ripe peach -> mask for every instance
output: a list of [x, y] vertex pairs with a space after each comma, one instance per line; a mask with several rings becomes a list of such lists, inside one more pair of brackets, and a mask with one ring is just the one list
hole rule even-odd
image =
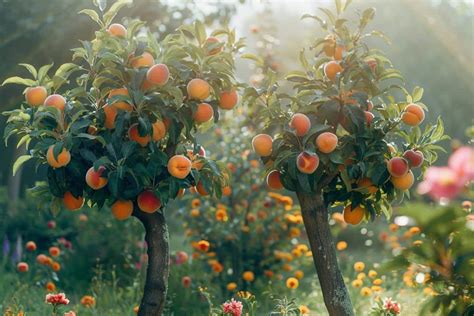
[[408, 162], [411, 168], [416, 168], [421, 166], [424, 160], [424, 156], [422, 152], [417, 150], [408, 150], [404, 152], [403, 156]]
[[337, 45], [335, 49], [334, 55], [334, 59], [338, 61], [341, 61], [343, 56], [344, 50], [345, 52], [345, 47], [341, 45]]
[[269, 188], [275, 190], [279, 190], [284, 188], [284, 187], [281, 181], [281, 176], [280, 172], [276, 170], [272, 170], [267, 176], [266, 181]]
[[297, 113], [293, 115], [289, 124], [290, 128], [294, 129], [297, 136], [301, 137], [307, 134], [311, 127], [311, 123], [308, 117], [304, 114], [300, 113]]
[[153, 84], [160, 85], [160, 86], [164, 85], [168, 82], [169, 76], [169, 70], [166, 64], [157, 64], [148, 69], [146, 77], [147, 81]]
[[54, 168], [58, 168], [63, 167], [69, 164], [71, 157], [70, 152], [65, 148], [62, 149], [62, 150], [57, 157], [54, 157], [54, 153], [53, 151], [54, 145], [51, 145], [48, 149], [46, 157], [47, 158], [47, 162], [50, 166]]
[[329, 154], [335, 150], [338, 144], [338, 138], [334, 133], [328, 132], [324, 132], [319, 135], [316, 139], [316, 145], [319, 151], [323, 153]]
[[106, 186], [109, 180], [101, 175], [105, 172], [105, 167], [101, 166], [100, 166], [97, 171], [92, 167], [88, 169], [85, 179], [88, 186], [95, 190], [98, 190]]
[[390, 180], [394, 186], [396, 188], [400, 190], [407, 190], [413, 186], [414, 182], [414, 176], [411, 170], [409, 170], [405, 175], [398, 177], [392, 176], [391, 175]]
[[368, 111], [364, 111], [366, 122], [367, 125], [370, 125], [372, 122], [375, 116], [374, 115], [374, 114]]
[[316, 171], [319, 165], [319, 158], [317, 154], [315, 153], [310, 153], [305, 151], [301, 153], [300, 153], [297, 158], [297, 167], [300, 172], [307, 174], [311, 174]]
[[81, 208], [83, 208], [82, 207], [84, 203], [84, 198], [81, 196], [76, 197], [69, 191], [68, 191], [64, 194], [63, 199], [63, 201], [65, 208], [71, 211], [77, 210]]
[[422, 107], [416, 104], [409, 104], [404, 110], [404, 111], [402, 115], [402, 121], [406, 124], [412, 126], [416, 126], [420, 124], [424, 119], [425, 115], [424, 111]]
[[113, 35], [111, 36], [122, 37], [126, 37], [127, 33], [127, 29], [121, 24], [117, 23], [114, 23], [110, 25], [107, 30], [109, 34]]
[[194, 121], [197, 123], [202, 123], [207, 122], [212, 119], [214, 115], [214, 111], [212, 107], [212, 106], [207, 103], [202, 103], [197, 106], [197, 109], [193, 116]]
[[209, 193], [205, 188], [202, 182], [203, 181], [199, 181], [197, 185], [196, 184], [196, 189], [198, 193], [202, 196], [206, 196], [210, 194]]
[[26, 102], [31, 106], [38, 106], [43, 105], [48, 95], [46, 88], [45, 88], [41, 86], [36, 86], [38, 87], [30, 87], [26, 90], [25, 95]]
[[144, 191], [139, 195], [137, 199], [138, 207], [139, 207], [141, 211], [148, 213], [152, 213], [156, 211], [161, 207], [161, 203], [160, 199], [156, 196], [154, 192], [149, 190], [145, 190], [147, 191]]
[[32, 251], [31, 252], [36, 250], [37, 248], [37, 246], [35, 242], [33, 241], [28, 241], [26, 244], [26, 248], [28, 251]]
[[377, 188], [372, 182], [370, 178], [365, 177], [365, 178], [360, 179], [357, 183], [358, 188], [365, 189], [367, 189], [368, 193], [372, 194], [376, 193], [378, 189]]
[[232, 90], [228, 91], [224, 91], [220, 93], [219, 102], [219, 107], [224, 110], [230, 110], [234, 108], [238, 102], [239, 100], [239, 96], [236, 90]]
[[365, 210], [360, 206], [355, 207], [357, 208], [352, 209], [351, 205], [349, 205], [344, 209], [343, 213], [344, 221], [349, 224], [356, 225], [360, 223], [364, 217], [365, 213]]
[[152, 124], [153, 133], [152, 137], [154, 142], [155, 141], [158, 141], [164, 138], [166, 134], [166, 127], [163, 121], [157, 120], [156, 122]]
[[323, 48], [324, 53], [329, 57], [333, 57], [335, 52], [336, 45], [336, 41], [334, 35], [327, 35], [325, 38], [326, 41], [325, 42]]
[[218, 39], [215, 37], [210, 37], [206, 39], [204, 47], [208, 50], [208, 55], [214, 55], [222, 51], [222, 47], [223, 46], [212, 49], [209, 48], [210, 45], [216, 43], [220, 43], [219, 39]]
[[199, 78], [195, 78], [190, 81], [187, 86], [187, 92], [189, 99], [191, 99], [204, 100], [208, 98], [210, 94], [210, 85], [204, 80]]
[[53, 94], [49, 96], [48, 96], [44, 102], [44, 105], [47, 106], [51, 106], [56, 108], [61, 111], [64, 111], [66, 103], [66, 101], [64, 97], [58, 94]]
[[339, 64], [337, 61], [331, 61], [327, 63], [326, 63], [324, 67], [324, 73], [327, 78], [332, 81], [335, 81], [336, 77], [337, 74], [343, 71], [343, 69]]
[[271, 136], [266, 134], [257, 134], [252, 140], [252, 145], [253, 149], [259, 156], [264, 157], [270, 156], [272, 154], [272, 150], [273, 140]]
[[19, 262], [17, 265], [17, 269], [18, 271], [23, 273], [28, 272], [29, 268], [28, 264], [24, 262]]
[[392, 176], [399, 177], [403, 176], [408, 172], [409, 168], [408, 161], [401, 157], [394, 157], [388, 161], [387, 166], [389, 172]]
[[114, 106], [110, 105], [106, 105], [102, 107], [105, 115], [105, 120], [104, 124], [107, 129], [114, 129], [115, 127], [115, 121], [117, 114], [117, 110]]
[[130, 217], [133, 211], [133, 202], [129, 200], [117, 200], [112, 204], [111, 209], [113, 216], [118, 220], [124, 220]]
[[154, 56], [147, 52], [144, 52], [143, 54], [137, 57], [131, 56], [131, 66], [134, 68], [151, 67], [154, 63]]
[[168, 162], [168, 171], [172, 176], [177, 178], [179, 179], [183, 179], [187, 177], [191, 171], [192, 163], [190, 159], [183, 155], [176, 155], [172, 157], [171, 157], [169, 161]]
[[142, 146], [143, 147], [147, 146], [151, 139], [150, 135], [141, 136], [139, 133], [138, 128], [138, 123], [135, 123], [129, 128], [128, 133], [129, 139], [136, 142]]
[[[129, 93], [127, 88], [124, 87], [122, 88], [113, 89], [109, 92], [108, 97], [109, 99], [115, 96], [121, 95], [122, 96], [129, 96]], [[118, 101], [111, 104], [111, 105], [118, 109], [124, 110], [127, 111], [132, 111], [134, 106], [124, 101]]]
[[87, 130], [87, 133], [91, 135], [96, 135], [98, 130], [97, 127], [96, 127], [92, 125], [90, 125]]

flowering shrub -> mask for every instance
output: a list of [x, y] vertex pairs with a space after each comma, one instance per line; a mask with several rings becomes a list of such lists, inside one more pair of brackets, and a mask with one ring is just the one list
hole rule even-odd
[[400, 314], [401, 307], [399, 303], [396, 301], [392, 300], [392, 298], [388, 297], [389, 298], [384, 298], [382, 301], [378, 300], [376, 304], [376, 306], [372, 307], [372, 309], [370, 315], [373, 316], [391, 316]]

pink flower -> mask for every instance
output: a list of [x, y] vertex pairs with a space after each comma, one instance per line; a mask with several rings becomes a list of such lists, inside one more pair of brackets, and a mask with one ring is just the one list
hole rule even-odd
[[179, 251], [176, 253], [176, 257], [175, 260], [177, 265], [180, 265], [188, 262], [189, 257], [187, 253], [183, 251]]
[[448, 166], [461, 178], [460, 181], [466, 183], [474, 180], [474, 149], [468, 146], [464, 146], [456, 150], [450, 157], [448, 161]]
[[76, 316], [76, 313], [74, 311], [71, 311], [64, 313], [64, 316]]
[[385, 311], [390, 312], [394, 314], [399, 314], [400, 312], [400, 304], [396, 301], [392, 300], [392, 298], [385, 298], [383, 301], [383, 308]]
[[238, 301], [236, 301], [232, 298], [230, 301], [226, 301], [226, 302], [222, 304], [222, 308], [224, 313], [226, 314], [230, 314], [233, 316], [241, 316], [243, 308], [243, 306], [242, 302]]
[[68, 305], [70, 301], [69, 300], [64, 293], [58, 293], [56, 294], [47, 294], [45, 298], [45, 303], [53, 305]]
[[418, 185], [417, 192], [420, 194], [426, 194], [430, 195], [433, 199], [438, 200], [442, 198], [452, 199], [458, 195], [464, 188], [465, 182], [461, 181], [456, 172], [448, 167], [431, 167], [427, 169], [427, 170], [423, 181]]

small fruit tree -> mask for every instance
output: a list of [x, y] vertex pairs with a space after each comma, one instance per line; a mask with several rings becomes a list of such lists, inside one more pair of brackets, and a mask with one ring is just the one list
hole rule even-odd
[[[364, 41], [369, 36], [384, 36], [376, 30], [365, 34], [365, 28], [376, 12], [372, 8], [362, 11], [353, 31], [348, 20], [342, 16], [349, 2], [343, 3], [338, 0], [336, 4], [337, 13], [323, 8], [324, 18], [307, 14], [303, 17], [316, 19], [327, 34], [326, 38], [316, 38], [311, 48], [313, 54], [309, 60], [304, 50], [299, 54], [302, 70], [292, 71], [285, 78], [293, 84], [294, 95], [279, 92], [278, 83], [272, 75], [267, 76], [266, 87], [257, 89], [247, 88], [245, 98], [254, 109], [255, 122], [259, 122], [263, 132], [252, 139], [253, 150], [260, 156], [267, 170], [267, 183], [271, 188], [278, 189], [282, 186], [288, 190], [296, 192], [326, 305], [330, 315], [354, 315], [350, 299], [338, 266], [335, 249], [328, 222], [328, 208], [334, 206], [344, 207], [344, 221], [355, 226], [365, 219], [370, 220], [382, 214], [390, 215], [390, 202], [403, 199], [414, 182], [413, 169], [420, 167], [422, 171], [437, 158], [436, 150], [442, 149], [434, 143], [444, 139], [442, 122], [438, 119], [435, 125], [428, 124], [423, 130], [419, 127], [425, 117], [426, 105], [420, 102], [423, 90], [417, 87], [410, 94], [403, 85], [403, 78], [381, 51], [369, 48]], [[245, 55], [250, 59], [259, 60], [257, 56]]]
[[29, 145], [29, 154], [19, 158], [13, 167], [14, 173], [21, 164], [34, 157], [39, 165], [47, 164], [47, 184], [36, 189], [53, 197], [53, 209], [65, 208], [72, 211], [80, 209], [84, 203], [101, 208], [107, 204], [118, 221], [134, 216], [143, 223], [146, 233], [145, 238], [148, 248], [148, 266], [144, 293], [140, 307], [139, 315], [158, 315], [162, 313], [166, 297], [169, 260], [168, 234], [164, 210], [169, 201], [180, 196], [185, 189], [200, 184], [210, 194], [220, 196], [228, 178], [223, 168], [214, 161], [207, 159], [195, 137], [201, 123], [218, 122], [218, 109], [231, 110], [238, 101], [234, 76], [234, 54], [243, 46], [241, 41], [236, 41], [234, 32], [230, 30], [217, 30], [208, 38], [204, 25], [200, 22], [180, 27], [177, 32], [159, 40], [147, 30], [141, 21], [131, 21], [126, 29], [122, 24], [112, 23], [113, 18], [126, 1], [117, 1], [106, 11], [82, 10], [100, 26], [92, 41], [82, 41], [82, 46], [73, 50], [73, 63], [62, 64], [53, 75], [49, 75], [51, 65], [41, 67], [38, 71], [31, 65], [22, 64], [32, 75], [32, 79], [16, 77], [9, 78], [2, 84], [13, 83], [29, 86], [25, 91], [26, 100], [20, 108], [7, 112], [8, 122], [5, 132], [5, 140], [16, 133], [20, 143]]

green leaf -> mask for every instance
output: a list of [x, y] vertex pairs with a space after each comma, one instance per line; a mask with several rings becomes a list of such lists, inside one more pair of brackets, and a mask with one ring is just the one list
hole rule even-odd
[[110, 9], [104, 14], [103, 18], [105, 26], [106, 27], [109, 25], [120, 9], [124, 6], [132, 3], [132, 0], [120, 0], [116, 2], [110, 7]]
[[205, 41], [207, 37], [204, 24], [200, 21], [196, 21], [194, 26], [195, 28], [195, 35], [197, 39], [199, 44], [203, 44]]
[[100, 26], [102, 27], [103, 25], [102, 21], [101, 21], [99, 16], [97, 12], [93, 10], [89, 9], [84, 9], [79, 12], [79, 14], [83, 14], [87, 15]]
[[32, 158], [34, 157], [30, 155], [23, 155], [19, 157], [18, 157], [14, 164], [13, 165], [13, 175], [15, 175], [18, 170], [21, 166], [21, 165]]
[[49, 70], [52, 68], [53, 64], [52, 62], [51, 64], [45, 65], [41, 67], [40, 68], [38, 71], [38, 80], [40, 83], [41, 84], [45, 78]]
[[31, 73], [35, 80], [36, 78], [37, 80], [37, 72], [34, 66], [33, 66], [29, 64], [24, 63], [20, 63], [19, 65], [24, 67]]
[[420, 87], [416, 86], [413, 90], [412, 94], [413, 102], [417, 102], [421, 100], [423, 95], [424, 89]]
[[6, 84], [18, 84], [27, 86], [32, 87], [30, 86], [34, 86], [38, 83], [36, 81], [29, 79], [23, 78], [16, 76], [8, 78], [2, 83], [2, 86]]
[[300, 50], [299, 59], [301, 64], [305, 70], [308, 70], [309, 67], [308, 62], [305, 55], [304, 48], [301, 52]]

